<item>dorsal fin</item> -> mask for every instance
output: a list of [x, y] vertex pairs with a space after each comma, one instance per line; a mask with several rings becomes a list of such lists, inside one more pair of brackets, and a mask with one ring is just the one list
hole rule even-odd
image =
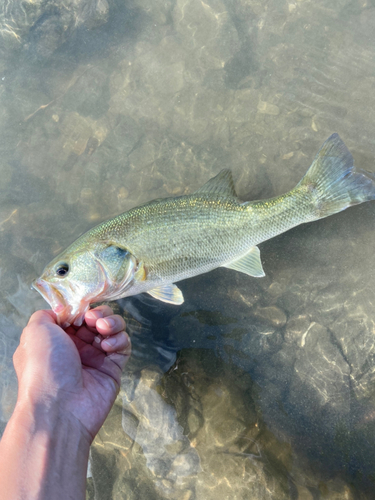
[[199, 193], [221, 194], [221, 195], [237, 197], [232, 176], [231, 170], [225, 169], [218, 174], [207, 182], [194, 193]]

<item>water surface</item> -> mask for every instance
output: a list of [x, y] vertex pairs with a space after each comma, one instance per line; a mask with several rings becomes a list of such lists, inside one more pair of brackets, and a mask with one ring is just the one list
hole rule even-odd
[[[17, 388], [11, 357], [30, 314], [46, 304], [29, 286], [45, 264], [78, 236], [97, 223], [150, 199], [191, 193], [223, 168], [231, 167], [239, 196], [245, 200], [272, 197], [291, 189], [301, 179], [323, 141], [333, 132], [339, 132], [360, 167], [374, 171], [375, 125], [371, 111], [375, 108], [375, 2], [363, 0], [308, 1], [206, 0], [66, 0], [27, 0], [21, 3], [10, 0], [0, 7], [0, 360], [0, 431], [13, 411]], [[185, 301], [181, 308], [159, 303], [147, 295], [120, 300], [115, 306], [127, 319], [134, 347], [133, 356], [123, 376], [122, 389], [114, 407], [92, 447], [87, 496], [91, 499], [265, 500], [374, 499], [375, 435], [374, 239], [375, 204], [365, 204], [318, 222], [294, 229], [260, 246], [266, 277], [258, 280], [223, 268], [181, 283]]]

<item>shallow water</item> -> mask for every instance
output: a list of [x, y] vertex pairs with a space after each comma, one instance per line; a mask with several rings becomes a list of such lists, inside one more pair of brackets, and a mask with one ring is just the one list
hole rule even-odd
[[[192, 192], [223, 168], [231, 167], [239, 196], [247, 200], [274, 196], [292, 188], [304, 174], [322, 142], [333, 132], [339, 132], [360, 167], [374, 171], [375, 125], [371, 111], [375, 108], [375, 2], [364, 0], [309, 1], [195, 0], [66, 0], [63, 6], [56, 0], [7, 1], [0, 8], [0, 280], [0, 431], [4, 428], [14, 406], [17, 388], [11, 358], [30, 313], [46, 304], [29, 285], [52, 257], [92, 225], [150, 199]], [[186, 302], [179, 308], [160, 303], [148, 296], [124, 298], [115, 307], [127, 317], [134, 347], [118, 400], [93, 445], [87, 493], [89, 499], [267, 500], [374, 499], [375, 431], [374, 243], [375, 202], [294, 229], [260, 246], [266, 277], [258, 280], [223, 268], [181, 283]]]

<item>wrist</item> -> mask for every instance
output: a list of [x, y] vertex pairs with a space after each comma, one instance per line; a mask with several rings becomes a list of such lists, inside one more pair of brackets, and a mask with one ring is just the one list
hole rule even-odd
[[27, 492], [27, 498], [35, 500], [60, 500], [68, 498], [84, 498], [86, 476], [90, 442], [87, 431], [83, 429], [81, 424], [72, 417], [60, 413], [57, 405], [34, 405], [24, 401], [18, 401], [14, 412], [6, 428], [0, 444], [0, 467], [2, 471], [0, 478], [0, 489], [4, 494], [3, 499], [23, 498], [24, 492]]
[[81, 422], [63, 408], [59, 402], [54, 399], [45, 398], [44, 399], [27, 397], [18, 399], [10, 421], [15, 423], [22, 428], [26, 430], [31, 436], [44, 435], [45, 439], [53, 441], [54, 437], [58, 435], [63, 436], [67, 439], [73, 434], [88, 450], [92, 441], [90, 433], [85, 429]]

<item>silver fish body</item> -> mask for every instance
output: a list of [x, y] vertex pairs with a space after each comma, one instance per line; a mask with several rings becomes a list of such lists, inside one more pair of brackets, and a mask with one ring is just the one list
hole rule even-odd
[[295, 226], [331, 215], [353, 205], [375, 199], [375, 175], [354, 169], [352, 156], [337, 134], [333, 134], [323, 145], [306, 175], [296, 187], [288, 193], [272, 199], [252, 202], [243, 202], [237, 198], [230, 170], [224, 170], [191, 195], [155, 200], [135, 208], [97, 226], [83, 235], [48, 265], [39, 279], [34, 282], [34, 286], [46, 299], [57, 314], [60, 324], [66, 326], [71, 323], [80, 324], [90, 303], [102, 300], [112, 300], [145, 292], [165, 302], [179, 304], [183, 302], [182, 293], [174, 283], [212, 270], [221, 266], [237, 270], [256, 277], [264, 276], [257, 245]]

